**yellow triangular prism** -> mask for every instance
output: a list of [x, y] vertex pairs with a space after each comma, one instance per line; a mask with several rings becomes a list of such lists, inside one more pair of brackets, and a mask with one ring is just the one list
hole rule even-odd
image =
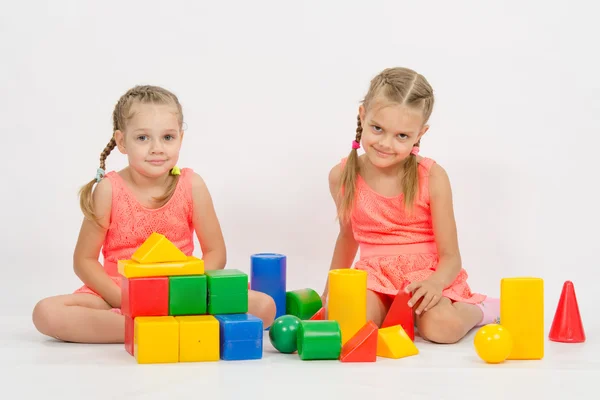
[[148, 238], [134, 253], [130, 259], [138, 263], [151, 263], [172, 262], [187, 261], [187, 256], [162, 234], [154, 232]]
[[414, 343], [406, 333], [400, 324], [380, 329], [379, 328], [378, 333], [377, 356], [396, 359], [411, 356], [417, 355], [419, 352]]

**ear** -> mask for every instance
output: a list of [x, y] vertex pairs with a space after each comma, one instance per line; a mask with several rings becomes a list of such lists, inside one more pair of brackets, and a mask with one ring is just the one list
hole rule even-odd
[[121, 153], [123, 154], [127, 154], [125, 144], [123, 131], [117, 130], [114, 133], [114, 137], [118, 148]]
[[361, 125], [364, 125], [364, 121], [366, 113], [366, 111], [364, 105], [361, 104], [359, 107], [359, 116], [361, 123]]
[[429, 129], [429, 125], [424, 125], [421, 130], [418, 136], [417, 142], [419, 142], [420, 141], [422, 137]]

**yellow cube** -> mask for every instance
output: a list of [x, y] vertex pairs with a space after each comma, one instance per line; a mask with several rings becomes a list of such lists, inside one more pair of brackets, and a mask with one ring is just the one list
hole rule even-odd
[[180, 316], [174, 317], [180, 325], [180, 335], [179, 362], [185, 362], [216, 361], [220, 360], [220, 347], [219, 324], [218, 320], [212, 315], [192, 315], [190, 316]]
[[118, 260], [118, 273], [127, 278], [138, 278], [143, 277], [166, 276], [197, 275], [204, 274], [204, 261], [194, 256], [188, 256], [186, 261], [151, 263], [141, 263], [131, 260]]
[[145, 316], [135, 317], [134, 324], [134, 356], [139, 364], [160, 363], [177, 363], [179, 360], [179, 324], [173, 316], [157, 316], [153, 317]]
[[542, 359], [544, 355], [544, 288], [542, 279], [533, 277], [518, 277], [516, 278], [505, 278], [501, 280], [501, 289], [500, 324], [509, 331], [513, 339], [513, 348], [507, 360], [527, 360]]

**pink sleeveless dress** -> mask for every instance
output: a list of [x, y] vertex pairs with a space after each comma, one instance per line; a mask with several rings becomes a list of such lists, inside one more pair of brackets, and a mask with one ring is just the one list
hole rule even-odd
[[[436, 269], [439, 260], [434, 235], [429, 197], [429, 172], [435, 161], [424, 157], [419, 163], [418, 169], [419, 179], [419, 195], [416, 200], [412, 214], [408, 215], [401, 204], [402, 194], [391, 198], [375, 192], [360, 175], [357, 176], [356, 191], [351, 219], [353, 235], [359, 245], [360, 259], [355, 263], [354, 268], [366, 271], [368, 275], [367, 287], [372, 291], [393, 296], [410, 283], [428, 278]], [[443, 295], [453, 301], [471, 303], [480, 303], [486, 299], [485, 295], [472, 293], [467, 282], [468, 275], [462, 268], [453, 283], [443, 291]], [[343, 158], [342, 165], [347, 160]]]
[[[143, 242], [154, 232], [162, 233], [185, 254], [191, 256], [194, 250], [193, 203], [191, 183], [193, 172], [190, 168], [183, 168], [176, 188], [172, 196], [165, 205], [156, 209], [147, 208], [141, 205], [118, 173], [113, 170], [104, 176], [112, 183], [112, 205], [110, 223], [102, 250], [104, 261], [104, 269], [116, 284], [120, 286], [121, 279], [117, 268], [117, 261], [121, 259], [130, 259], [132, 255]], [[75, 291], [75, 293], [87, 293], [99, 295], [85, 285]]]

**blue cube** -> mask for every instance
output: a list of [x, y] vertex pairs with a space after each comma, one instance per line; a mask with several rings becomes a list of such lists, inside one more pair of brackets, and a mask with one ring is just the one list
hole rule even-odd
[[234, 314], [214, 315], [219, 322], [220, 330], [220, 356], [222, 360], [249, 360], [262, 358], [263, 348], [263, 324], [261, 319], [248, 313], [244, 314]]

